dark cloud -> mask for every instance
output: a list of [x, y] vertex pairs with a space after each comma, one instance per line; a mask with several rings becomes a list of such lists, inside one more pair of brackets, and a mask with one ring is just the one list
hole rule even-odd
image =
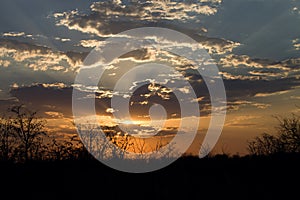
[[[67, 117], [72, 117], [72, 92], [73, 88], [65, 86], [62, 84], [39, 84], [28, 87], [20, 87], [11, 90], [11, 95], [18, 99], [18, 103], [25, 103], [43, 112], [50, 111], [63, 113]], [[267, 81], [263, 80], [249, 81], [251, 80], [224, 80], [228, 102], [228, 109], [233, 110], [238, 110], [240, 106], [252, 106], [261, 109], [268, 107], [268, 104], [251, 100], [258, 94], [262, 94], [274, 93], [282, 91], [290, 90], [299, 85], [299, 81], [292, 79], [276, 79]], [[149, 85], [143, 85], [131, 96], [130, 101], [131, 102], [130, 111], [133, 116], [147, 116], [151, 106], [155, 104], [160, 104], [164, 106], [167, 111], [168, 117], [172, 119], [172, 116], [180, 117], [180, 105], [175, 96], [171, 93], [169, 93], [168, 99], [165, 99], [158, 93], [152, 95], [149, 89]], [[88, 98], [96, 98], [96, 109], [99, 115], [111, 115], [111, 113], [106, 110], [111, 107], [110, 101], [111, 97], [106, 91], [94, 93], [86, 91], [82, 91], [82, 95]], [[204, 116], [210, 113], [209, 109], [210, 101], [209, 93], [205, 84], [202, 83], [197, 85], [193, 84], [192, 85], [197, 97], [202, 97], [199, 102], [199, 105], [202, 111], [201, 115]], [[117, 98], [125, 98], [121, 95], [117, 95]], [[10, 100], [5, 102], [9, 105]], [[201, 79], [200, 75], [197, 80]], [[151, 94], [147, 96], [146, 94]]]
[[62, 25], [67, 27], [72, 30], [77, 30], [82, 32], [95, 34], [102, 37], [110, 36], [111, 34], [115, 34], [128, 29], [141, 27], [144, 26], [167, 26], [167, 24], [173, 24], [191, 21], [196, 22], [199, 15], [211, 15], [216, 13], [219, 3], [215, 1], [192, 1], [188, 2], [182, 1], [124, 1], [99, 1], [101, 2], [96, 2], [91, 5], [91, 14], [82, 14], [75, 10], [69, 12], [57, 13], [53, 15], [58, 19], [58, 25]]
[[42, 113], [48, 111], [53, 111], [63, 113], [67, 117], [72, 117], [72, 108], [71, 110], [72, 102], [72, 87], [46, 87], [42, 84], [38, 84], [33, 86], [22, 87], [11, 90], [11, 95], [19, 100], [19, 103], [23, 103], [35, 110], [39, 110]]
[[44, 83], [63, 82], [67, 84], [72, 84], [76, 71], [86, 55], [86, 53], [73, 52], [73, 51], [66, 52], [56, 51], [46, 47], [14, 40], [6, 39], [0, 39], [0, 98], [8, 98], [9, 89], [14, 85], [23, 86], [29, 86], [35, 83]]
[[296, 58], [288, 59], [280, 61], [275, 61], [270, 59], [252, 58], [246, 55], [239, 55], [229, 54], [220, 59], [218, 65], [219, 63], [221, 73], [224, 79], [235, 80], [239, 79], [240, 80], [264, 80], [292, 78], [298, 78], [300, 71], [300, 59]]
[[[7, 56], [15, 58], [15, 61], [22, 61], [27, 58], [21, 58], [17, 55], [23, 52], [24, 52], [30, 56], [29, 58], [39, 57], [44, 56], [44, 57], [49, 56], [49, 57], [52, 55], [58, 57], [57, 59], [66, 59], [67, 62], [72, 66], [82, 62], [82, 60], [86, 57], [87, 53], [71, 52], [71, 51], [64, 53], [66, 52], [55, 51], [47, 47], [28, 43], [15, 40], [5, 39], [1, 39], [0, 37], [0, 47], [2, 51], [0, 55], [3, 56]], [[58, 64], [60, 63], [55, 63]]]
[[232, 100], [241, 100], [248, 99], [255, 96], [256, 94], [261, 93], [273, 93], [275, 92], [288, 90], [292, 89], [300, 84], [299, 80], [291, 79], [293, 78], [290, 78], [286, 79], [278, 79], [266, 81], [267, 80], [258, 80], [254, 81], [246, 80], [242, 81], [238, 80], [224, 80], [226, 90], [229, 101]]

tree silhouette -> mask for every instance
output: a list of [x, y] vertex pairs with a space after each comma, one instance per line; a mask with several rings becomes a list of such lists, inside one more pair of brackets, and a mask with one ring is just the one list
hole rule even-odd
[[290, 117], [283, 118], [279, 117], [276, 117], [279, 123], [279, 124], [276, 128], [278, 132], [276, 136], [271, 134], [265, 133], [257, 137], [248, 143], [248, 150], [250, 154], [255, 155], [269, 155], [277, 153], [300, 153], [300, 117], [294, 114]]
[[2, 160], [9, 160], [13, 151], [13, 147], [15, 142], [13, 128], [11, 119], [0, 118], [0, 155]]
[[45, 125], [45, 121], [37, 118], [36, 113], [29, 110], [22, 105], [18, 105], [11, 108], [11, 112], [15, 115], [14, 116], [10, 121], [16, 138], [20, 144], [19, 143], [20, 156], [26, 160], [31, 159], [40, 150], [43, 138], [40, 136], [45, 135], [46, 135], [46, 133], [44, 129]]

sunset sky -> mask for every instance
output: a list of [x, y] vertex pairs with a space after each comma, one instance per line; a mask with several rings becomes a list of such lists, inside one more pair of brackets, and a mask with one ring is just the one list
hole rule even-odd
[[[109, 1], [79, 0], [66, 1], [58, 0], [2, 0], [0, 8], [0, 110], [5, 113], [9, 106], [22, 103], [38, 111], [39, 115], [46, 119], [48, 130], [61, 136], [77, 133], [73, 125], [72, 102], [72, 92], [76, 75], [85, 58], [94, 47], [102, 44], [104, 40], [126, 30], [143, 27], [160, 27], [172, 29], [190, 36], [205, 48], [217, 66], [223, 79], [227, 95], [227, 115], [224, 128], [215, 151], [219, 153], [222, 149], [233, 154], [238, 152], [242, 154], [247, 153], [247, 141], [264, 132], [275, 133], [276, 120], [273, 116], [286, 116], [300, 111], [300, 0], [193, 0], [185, 1], [177, 0], [163, 1], [113, 0]], [[114, 121], [112, 115], [115, 111], [110, 105], [112, 84], [124, 73], [124, 69], [150, 62], [169, 63], [188, 77], [195, 91], [200, 110], [200, 125], [196, 139], [189, 152], [198, 154], [201, 140], [206, 132], [210, 117], [209, 97], [201, 77], [190, 72], [190, 63], [185, 59], [151, 49], [143, 49], [125, 54], [106, 71], [95, 96], [97, 112], [102, 125], [114, 126], [127, 122]], [[148, 113], [151, 103], [159, 101], [165, 103], [167, 122], [163, 128], [167, 132], [178, 126], [180, 115], [177, 101], [168, 88], [158, 86], [150, 82], [137, 91], [130, 100], [132, 108], [132, 118], [136, 121], [126, 125], [148, 127], [149, 118]], [[184, 87], [175, 89], [184, 94], [189, 94], [188, 90]], [[138, 84], [129, 80], [133, 87]]]

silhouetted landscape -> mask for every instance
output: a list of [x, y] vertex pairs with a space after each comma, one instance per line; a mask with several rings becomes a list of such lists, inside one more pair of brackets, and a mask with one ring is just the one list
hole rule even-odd
[[0, 165], [1, 175], [1, 193], [13, 197], [22, 196], [22, 198], [29, 197], [40, 197], [55, 198], [59, 197], [76, 198], [89, 198], [96, 197], [108, 199], [141, 198], [179, 198], [192, 199], [195, 195], [201, 198], [240, 198], [245, 199], [264, 198], [268, 199], [277, 198], [290, 198], [297, 194], [297, 181], [300, 177], [299, 170], [300, 166], [299, 141], [300, 134], [299, 118], [295, 115], [287, 119], [279, 119], [278, 135], [263, 134], [249, 142], [249, 155], [243, 156], [223, 154], [211, 155], [203, 159], [193, 156], [183, 156], [167, 167], [154, 172], [139, 174], [134, 174], [117, 171], [106, 166], [92, 157], [84, 147], [74, 140], [60, 142], [53, 138], [48, 143], [42, 142], [42, 138], [47, 134], [43, 129], [43, 123], [36, 117], [36, 113], [28, 110], [23, 105], [13, 107], [9, 110], [14, 114], [1, 121], [1, 161]]
[[52, 198], [64, 197], [71, 198], [73, 197], [88, 198], [96, 197], [109, 199], [140, 198], [192, 198], [196, 195], [202, 198], [241, 198], [246, 199], [263, 198], [270, 199], [279, 197], [282, 198], [291, 198], [298, 193], [298, 186], [297, 181], [300, 177], [299, 170], [299, 155], [295, 154], [289, 155], [259, 156], [252, 157], [248, 156], [240, 158], [229, 158], [225, 156], [218, 156], [201, 160], [196, 157], [187, 157], [181, 158], [174, 163], [167, 167], [158, 171], [144, 174], [132, 174], [120, 172], [107, 167], [96, 160], [34, 161], [23, 164], [15, 164], [8, 162], [1, 162], [1, 193], [9, 195], [12, 197], [18, 196], [27, 197], [43, 197], [43, 195]]
[[299, 199], [300, 155], [300, 0], [75, 0], [2, 0], [0, 5], [0, 199], [99, 199], [177, 199], [195, 200], [268, 199]]

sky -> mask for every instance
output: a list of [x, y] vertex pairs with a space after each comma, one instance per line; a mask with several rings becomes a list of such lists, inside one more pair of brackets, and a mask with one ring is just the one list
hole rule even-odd
[[[196, 138], [188, 152], [194, 153], [198, 151], [202, 140], [207, 130], [210, 118], [210, 101], [207, 88], [201, 76], [193, 72], [193, 66], [185, 59], [163, 51], [146, 48], [131, 52], [123, 56], [111, 65], [104, 74], [97, 90], [77, 87], [74, 83], [80, 67], [94, 47], [103, 45], [103, 41], [127, 30], [144, 27], [162, 27], [178, 31], [187, 35], [199, 43], [210, 55], [213, 63], [217, 66], [225, 86], [227, 98], [227, 115], [221, 136], [215, 149], [216, 152], [224, 151], [242, 154], [247, 153], [247, 141], [265, 132], [276, 134], [275, 126], [277, 122], [274, 116], [288, 116], [292, 113], [299, 113], [300, 90], [299, 86], [300, 68], [300, 0], [189, 0], [151, 1], [115, 0], [107, 1], [81, 0], [42, 0], [2, 0], [0, 8], [0, 109], [4, 113], [9, 106], [22, 103], [38, 111], [40, 116], [46, 119], [49, 131], [60, 135], [77, 134], [73, 125], [72, 100], [73, 87], [88, 97], [96, 99], [96, 108], [101, 125], [116, 126], [127, 122], [113, 120], [113, 113], [119, 112], [110, 105], [112, 97], [128, 99], [128, 93], [112, 93], [113, 86], [128, 70], [135, 66], [155, 61], [164, 64], [169, 64], [184, 75], [191, 84], [196, 96], [192, 101], [199, 104], [200, 114], [200, 124]], [[178, 128], [181, 115], [179, 107], [181, 102], [192, 100], [187, 98], [181, 101], [176, 100], [175, 91], [190, 98], [190, 92], [186, 87], [168, 88], [153, 82], [153, 77], [143, 83], [129, 76], [127, 83], [137, 89], [130, 98], [132, 118], [136, 121], [127, 125], [133, 130], [141, 126], [146, 133], [153, 131], [149, 125], [149, 110], [152, 105], [161, 104], [165, 107], [167, 121], [163, 129], [167, 134]], [[168, 71], [149, 71], [149, 76], [159, 73], [173, 80]]]

